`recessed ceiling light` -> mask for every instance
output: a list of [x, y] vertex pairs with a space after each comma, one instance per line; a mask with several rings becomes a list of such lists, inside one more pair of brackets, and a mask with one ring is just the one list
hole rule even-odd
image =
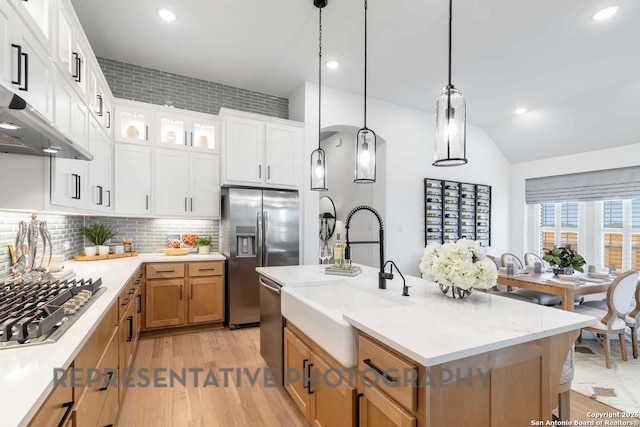
[[331, 69], [332, 70], [338, 69], [340, 67], [340, 63], [337, 61], [330, 61], [326, 63], [327, 68]]
[[175, 21], [177, 19], [175, 13], [169, 10], [165, 9], [159, 9], [157, 13], [162, 19], [166, 21], [171, 22]]
[[519, 107], [521, 108], [517, 108], [514, 112], [516, 113], [514, 114], [520, 115], [525, 113], [529, 110], [528, 109], [524, 107]]
[[55, 154], [59, 152], [60, 151], [59, 148], [55, 147], [50, 147], [46, 148], [43, 148], [42, 151], [46, 153], [53, 154]]
[[13, 123], [7, 122], [0, 122], [0, 128], [8, 130], [16, 130], [21, 129], [21, 127]]
[[607, 7], [599, 11], [593, 15], [593, 19], [597, 21], [605, 20], [610, 18], [616, 14], [619, 10], [621, 6], [615, 5], [613, 6]]

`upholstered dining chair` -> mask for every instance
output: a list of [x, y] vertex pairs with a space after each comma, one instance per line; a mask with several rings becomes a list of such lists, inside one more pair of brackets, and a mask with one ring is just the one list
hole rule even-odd
[[571, 349], [564, 363], [561, 375], [558, 394], [558, 416], [559, 420], [566, 421], [570, 421], [570, 396], [571, 384], [574, 377], [575, 365], [575, 344]]
[[539, 262], [542, 266], [543, 269], [547, 268], [547, 264], [544, 260], [534, 253], [525, 253], [524, 258], [525, 266], [534, 266], [536, 262]]
[[[633, 357], [634, 359], [638, 359], [639, 350], [638, 343], [638, 332], [640, 329], [640, 280], [636, 286], [635, 297], [635, 306], [629, 314], [625, 318], [627, 326], [630, 328], [631, 334]], [[600, 310], [607, 311], [606, 299], [601, 301], [590, 301], [583, 303], [587, 307], [595, 308]]]
[[501, 265], [500, 264], [500, 260], [496, 257], [492, 255], [486, 255], [488, 259], [489, 259], [497, 266], [495, 267], [499, 269]]
[[[625, 330], [627, 325], [627, 314], [631, 305], [635, 293], [637, 293], [638, 282], [640, 275], [637, 271], [627, 271], [617, 276], [608, 288], [606, 300], [607, 311], [583, 305], [575, 307], [575, 312], [578, 313], [592, 316], [598, 319], [598, 324], [583, 329], [602, 336], [604, 345], [606, 364], [607, 368], [612, 368], [609, 336], [617, 334], [619, 338], [621, 355], [623, 361], [627, 361], [625, 334]], [[632, 329], [632, 333], [637, 332]]]
[[[549, 306], [554, 306], [561, 303], [561, 298], [560, 296], [534, 290], [526, 289], [515, 289], [512, 293], [528, 299], [540, 305]], [[501, 258], [501, 263], [505, 266], [509, 263], [513, 263], [516, 269], [524, 269], [524, 266], [522, 262], [516, 255], [509, 253], [504, 253]]]

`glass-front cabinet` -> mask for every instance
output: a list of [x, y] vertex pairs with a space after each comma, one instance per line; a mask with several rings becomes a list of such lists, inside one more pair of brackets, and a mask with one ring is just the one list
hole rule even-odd
[[201, 149], [210, 150], [214, 152], [218, 152], [219, 148], [218, 133], [219, 129], [219, 125], [217, 122], [209, 121], [197, 120], [193, 122], [193, 127], [191, 145], [192, 147]]
[[180, 146], [184, 146], [188, 144], [187, 137], [187, 133], [184, 119], [176, 116], [172, 116], [160, 113], [158, 116], [158, 122], [160, 134], [160, 142], [162, 143]]
[[143, 143], [148, 143], [153, 137], [150, 126], [153, 122], [153, 114], [151, 111], [128, 106], [118, 105], [115, 110], [115, 139], [120, 142]]

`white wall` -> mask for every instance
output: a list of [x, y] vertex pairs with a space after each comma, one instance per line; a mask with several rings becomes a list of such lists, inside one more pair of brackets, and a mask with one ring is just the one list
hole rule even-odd
[[[320, 193], [319, 197], [326, 196], [332, 199], [336, 207], [337, 221], [336, 232], [330, 243], [335, 242], [336, 234], [340, 232], [343, 243], [346, 238], [344, 223], [349, 212], [358, 205], [366, 205], [374, 207], [385, 220], [385, 191], [375, 191], [384, 184], [385, 142], [378, 144], [376, 156], [377, 160], [377, 182], [373, 185], [353, 183], [354, 167], [355, 137], [358, 129], [354, 128], [340, 132], [322, 141], [322, 147], [326, 152], [327, 164], [328, 191]], [[350, 241], [373, 241], [378, 240], [378, 223], [375, 217], [366, 212], [360, 212], [354, 216], [350, 229]], [[352, 261], [356, 263], [375, 267], [379, 267], [378, 245], [353, 245], [352, 250]]]
[[[386, 177], [386, 258], [394, 260], [403, 272], [410, 274], [418, 274], [418, 264], [424, 248], [424, 210], [423, 179], [427, 177], [448, 179], [489, 185], [493, 186], [492, 253], [501, 253], [507, 250], [509, 245], [509, 226], [510, 164], [484, 131], [478, 127], [468, 124], [467, 139], [469, 165], [452, 168], [438, 168], [431, 166], [433, 159], [434, 119], [432, 114], [374, 99], [368, 99], [368, 126], [387, 142]], [[318, 210], [317, 195], [310, 200], [308, 156], [317, 145], [318, 86], [308, 82], [295, 93], [293, 98], [301, 99], [300, 90], [304, 90], [304, 114], [306, 125], [305, 169], [301, 186], [305, 202], [304, 211], [305, 263], [317, 263]], [[347, 92], [323, 87], [323, 128], [341, 125], [362, 126], [363, 103], [362, 96]], [[296, 102], [296, 114], [291, 117], [298, 117], [300, 102]], [[329, 180], [329, 186], [341, 184]]]
[[511, 184], [511, 222], [510, 226], [511, 232], [511, 238], [510, 249], [517, 254], [521, 254], [532, 249], [534, 243], [530, 241], [533, 237], [527, 235], [528, 218], [530, 209], [527, 209], [525, 201], [525, 179], [531, 178], [566, 174], [633, 166], [637, 166], [640, 160], [640, 143], [607, 149], [591, 151], [582, 153], [528, 162], [516, 163], [512, 165]]

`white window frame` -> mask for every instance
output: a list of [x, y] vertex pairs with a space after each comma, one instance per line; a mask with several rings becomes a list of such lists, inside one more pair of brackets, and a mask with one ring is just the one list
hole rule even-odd
[[598, 263], [599, 266], [605, 269], [609, 267], [604, 265], [605, 260], [604, 233], [615, 233], [622, 234], [623, 238], [623, 254], [622, 258], [623, 262], [622, 271], [630, 269], [631, 263], [631, 248], [632, 244], [631, 239], [631, 234], [638, 234], [638, 230], [634, 233], [632, 226], [631, 218], [632, 212], [632, 200], [623, 200], [623, 228], [605, 228], [603, 223], [604, 209], [604, 201], [596, 202], [598, 211], [597, 220], [598, 227], [593, 229], [598, 229], [599, 231], [597, 238], [598, 254], [599, 254]]

